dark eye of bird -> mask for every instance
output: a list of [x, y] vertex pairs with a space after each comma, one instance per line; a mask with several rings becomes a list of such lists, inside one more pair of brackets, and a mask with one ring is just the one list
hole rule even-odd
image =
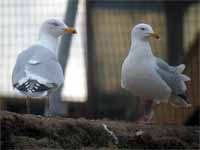
[[142, 27], [141, 30], [145, 31], [144, 30], [146, 29]]

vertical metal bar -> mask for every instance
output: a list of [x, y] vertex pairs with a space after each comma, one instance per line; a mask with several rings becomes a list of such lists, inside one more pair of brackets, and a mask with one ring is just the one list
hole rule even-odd
[[170, 63], [171, 64], [176, 65], [180, 63], [183, 59], [184, 55], [183, 44], [183, 27], [184, 19], [183, 21], [184, 15], [184, 14], [189, 5], [190, 5], [195, 1], [187, 2], [183, 2], [179, 1], [171, 2], [166, 1], [165, 4], [166, 18], [167, 26], [167, 30], [168, 36], [167, 34], [168, 50], [168, 59]]
[[94, 60], [95, 58], [93, 48], [93, 29], [91, 23], [91, 6], [92, 1], [86, 0], [86, 11], [87, 9], [86, 15], [87, 13], [86, 21], [87, 29], [86, 27], [87, 39], [87, 79], [88, 97], [87, 105], [88, 109], [87, 108], [88, 112], [87, 114], [89, 118], [91, 116], [93, 115], [93, 104], [95, 96], [95, 92], [94, 77]]
[[[183, 36], [188, 36], [183, 34], [184, 30], [183, 32], [184, 19], [184, 15], [187, 9], [193, 2], [194, 1], [188, 2], [177, 2], [179, 1], [172, 2], [166, 1], [165, 4], [166, 17], [167, 27], [167, 34], [168, 50], [168, 57], [169, 63], [173, 65], [177, 65], [183, 62], [184, 55], [183, 42]], [[172, 121], [178, 123], [182, 122], [181, 118], [184, 118], [185, 116], [184, 110], [173, 110], [171, 116], [174, 116]]]
[[180, 63], [183, 56], [183, 22], [184, 10], [183, 5], [177, 2], [166, 2], [166, 15], [167, 29], [168, 37], [167, 35], [168, 47], [168, 59], [170, 63], [175, 65]]
[[[61, 93], [62, 87], [55, 92], [54, 92], [50, 98], [50, 113], [53, 115], [67, 115], [68, 110], [67, 108], [67, 104], [66, 102], [62, 102]], [[73, 36], [69, 34], [69, 35], [64, 36], [61, 41], [61, 46], [60, 44], [58, 55], [59, 61], [61, 65], [64, 72], [65, 72], [65, 67], [67, 64], [67, 62], [69, 54], [70, 46], [72, 37]], [[67, 8], [64, 21], [68, 26], [74, 26], [78, 5], [79, 0], [67, 0]]]

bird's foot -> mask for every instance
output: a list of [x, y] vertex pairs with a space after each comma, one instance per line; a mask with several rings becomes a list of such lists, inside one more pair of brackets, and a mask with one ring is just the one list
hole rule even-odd
[[137, 121], [137, 124], [141, 125], [150, 124], [154, 124], [155, 122], [153, 119], [154, 113], [152, 110], [148, 115], [144, 115], [142, 118]]

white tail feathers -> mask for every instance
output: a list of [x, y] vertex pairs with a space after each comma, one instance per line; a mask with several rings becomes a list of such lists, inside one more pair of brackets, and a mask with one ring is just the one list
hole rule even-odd
[[181, 74], [180, 76], [183, 81], [185, 82], [186, 81], [190, 81], [191, 80], [190, 77], [186, 76], [188, 75]]
[[187, 82], [185, 81], [190, 81], [191, 80], [189, 76], [182, 74], [182, 73], [186, 67], [185, 64], [180, 64], [180, 65], [176, 67], [177, 74], [178, 73], [179, 73], [182, 81]]
[[184, 65], [186, 64], [180, 64], [180, 65], [176, 67], [176, 71], [180, 74], [181, 80], [183, 80], [185, 82], [191, 80], [189, 76], [182, 74], [181, 74], [184, 70], [186, 66]]
[[176, 67], [176, 71], [181, 74], [183, 72], [185, 68], [185, 64], [180, 64], [180, 65]]

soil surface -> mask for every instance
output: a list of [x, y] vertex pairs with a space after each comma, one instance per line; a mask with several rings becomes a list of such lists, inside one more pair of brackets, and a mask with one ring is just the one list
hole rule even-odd
[[93, 148], [114, 149], [199, 149], [199, 139], [200, 127], [191, 127], [172, 125], [138, 125], [133, 123], [127, 122], [118, 121], [100, 120], [89, 120], [82, 118], [78, 119], [55, 117], [45, 117], [33, 115], [23, 115], [10, 112], [2, 111], [0, 112], [1, 130], [1, 149], [50, 149], [48, 148], [57, 149], [89, 149]]

